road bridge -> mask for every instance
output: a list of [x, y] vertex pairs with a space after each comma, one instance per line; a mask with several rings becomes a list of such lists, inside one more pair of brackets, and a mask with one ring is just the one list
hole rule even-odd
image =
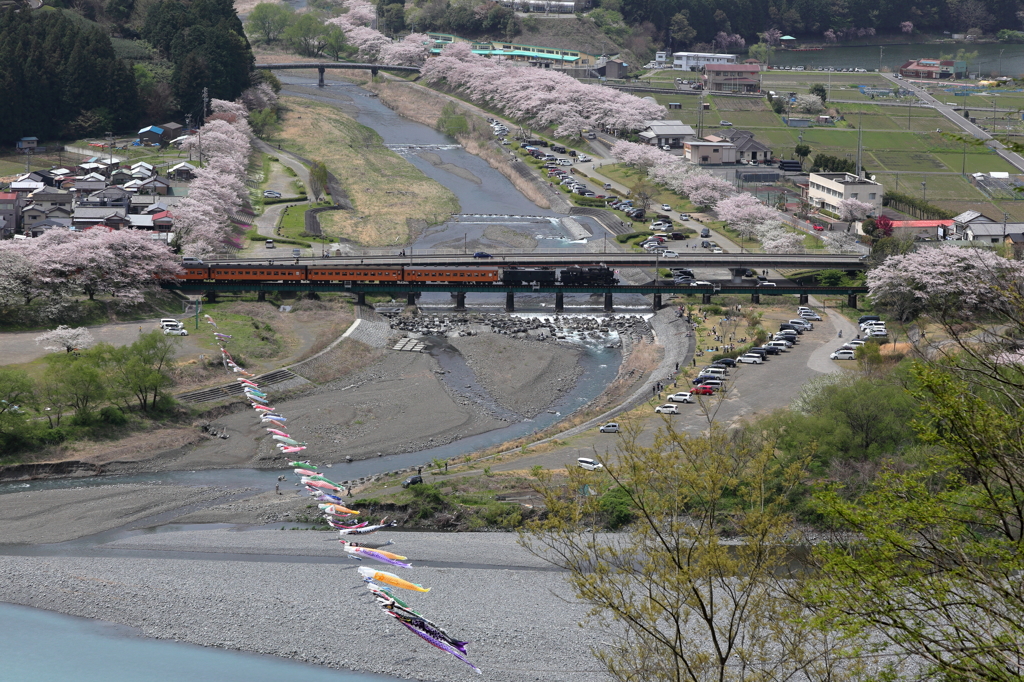
[[380, 70], [388, 71], [421, 73], [420, 67], [409, 66], [352, 63], [340, 62], [295, 62], [291, 63], [260, 63], [253, 65], [256, 70], [278, 70], [317, 69], [319, 76], [318, 87], [324, 87], [324, 75], [326, 69], [345, 70], [370, 70], [373, 76], [377, 76]]
[[702, 294], [702, 303], [710, 303], [714, 295], [735, 294], [750, 294], [752, 303], [760, 303], [760, 296], [797, 295], [801, 304], [806, 304], [810, 295], [847, 296], [847, 305], [856, 309], [858, 295], [867, 293], [867, 288], [854, 286], [832, 287], [813, 285], [798, 285], [791, 282], [776, 282], [771, 286], [725, 282], [694, 286], [657, 282], [637, 285], [625, 284], [595, 286], [547, 285], [512, 285], [500, 283], [394, 283], [378, 284], [362, 283], [278, 282], [266, 281], [233, 282], [163, 281], [161, 287], [189, 294], [205, 294], [213, 300], [218, 293], [258, 291], [260, 301], [264, 299], [267, 291], [322, 292], [355, 293], [359, 305], [365, 305], [366, 293], [388, 293], [394, 296], [406, 295], [408, 305], [415, 305], [419, 294], [429, 292], [446, 292], [455, 295], [455, 311], [465, 310], [465, 293], [506, 293], [506, 312], [515, 311], [515, 294], [529, 294], [548, 293], [555, 295], [555, 313], [564, 311], [564, 294], [604, 294], [604, 310], [611, 313], [614, 309], [613, 294], [653, 295], [654, 310], [660, 309], [665, 295]]

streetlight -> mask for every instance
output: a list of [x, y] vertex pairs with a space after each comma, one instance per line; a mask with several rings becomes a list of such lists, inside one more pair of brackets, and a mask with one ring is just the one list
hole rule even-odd
[[921, 183], [923, 195], [923, 200], [926, 204], [926, 183], [927, 182], [923, 181]]
[[1003, 53], [1005, 49], [1006, 48], [1004, 48], [999, 51], [999, 71], [998, 75], [1001, 76], [1003, 75], [1001, 71], [1001, 61]]

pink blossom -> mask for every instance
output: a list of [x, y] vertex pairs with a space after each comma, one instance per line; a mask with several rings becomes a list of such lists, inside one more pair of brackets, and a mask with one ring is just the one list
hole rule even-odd
[[749, 238], [754, 236], [759, 226], [770, 221], [777, 220], [778, 215], [775, 210], [764, 205], [749, 193], [741, 193], [722, 200], [717, 203], [715, 210], [719, 218], [727, 222], [743, 236]]
[[900, 23], [900, 28], [903, 33], [911, 34], [914, 30], [914, 24], [909, 21], [905, 21]]
[[716, 205], [735, 191], [732, 185], [721, 178], [707, 173], [702, 172], [690, 174], [682, 183], [680, 189], [695, 205], [704, 207]]
[[850, 198], [848, 199], [843, 199], [839, 204], [840, 219], [847, 222], [851, 222], [865, 218], [870, 213], [876, 209], [873, 205]]
[[429, 51], [433, 46], [433, 40], [424, 34], [411, 33], [401, 41], [385, 44], [378, 50], [377, 59], [378, 63], [394, 65], [419, 66], [423, 64], [429, 55]]
[[986, 249], [945, 245], [937, 248], [925, 248], [905, 255], [891, 256], [867, 274], [867, 284], [873, 301], [892, 310], [902, 320], [907, 320], [924, 310], [968, 318], [974, 311], [999, 312], [1008, 300], [1020, 295], [1018, 291], [1024, 272], [1024, 264], [1003, 258]]

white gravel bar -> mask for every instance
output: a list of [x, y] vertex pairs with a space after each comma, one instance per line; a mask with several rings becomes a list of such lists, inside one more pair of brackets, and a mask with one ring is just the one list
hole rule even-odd
[[[487, 680], [588, 682], [609, 679], [589, 652], [599, 645], [596, 633], [580, 626], [587, 608], [573, 599], [563, 576], [517, 545], [513, 534], [379, 533], [362, 539], [367, 546], [395, 539], [389, 550], [409, 557], [412, 569], [401, 569], [376, 562], [345, 560], [331, 533], [269, 530], [243, 531], [211, 530], [138, 535], [93, 548], [88, 557], [0, 556], [0, 595], [4, 601], [133, 626], [151, 637], [280, 656], [326, 666], [430, 681], [479, 679], [469, 667], [424, 642], [379, 611], [356, 570], [361, 565], [387, 570], [431, 589], [427, 594], [396, 589], [411, 606], [459, 638], [469, 641], [468, 652]], [[338, 555], [339, 564], [320, 558]]]

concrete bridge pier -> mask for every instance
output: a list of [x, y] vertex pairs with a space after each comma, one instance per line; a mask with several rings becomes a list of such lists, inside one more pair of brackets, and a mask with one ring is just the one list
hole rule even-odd
[[752, 293], [751, 296], [751, 303], [756, 305], [760, 303], [760, 294], [758, 293]]
[[514, 312], [515, 308], [514, 296], [514, 292], [510, 291], [506, 293], [506, 297], [505, 312]]
[[807, 305], [809, 298], [808, 294], [804, 293], [800, 293], [799, 296], [799, 301], [800, 305]]
[[662, 294], [653, 294], [653, 303], [652, 307], [654, 311], [658, 311], [662, 306]]
[[466, 311], [465, 299], [466, 295], [465, 292], [455, 292], [455, 298], [456, 300], [454, 310], [458, 312], [462, 312]]
[[847, 305], [853, 309], [857, 309], [858, 294], [853, 293], [848, 295]]
[[257, 301], [260, 302], [265, 302], [266, 298], [266, 292], [264, 291], [258, 291], [257, 294]]
[[366, 292], [356, 292], [356, 305], [360, 307], [366, 307]]
[[564, 312], [564, 294], [560, 292], [556, 292], [555, 297], [555, 312], [560, 313]]
[[325, 70], [325, 66], [319, 66], [318, 69], [319, 78], [318, 83], [318, 87], [322, 88], [325, 87], [324, 78]]
[[731, 282], [734, 284], [741, 284], [743, 275], [749, 269], [745, 267], [731, 267], [729, 268], [731, 275]]
[[711, 301], [712, 297], [713, 294], [709, 293], [703, 293], [702, 296], [702, 304], [711, 304], [712, 300]]
[[419, 293], [412, 292], [407, 293], [407, 306], [416, 306], [416, 299]]
[[613, 312], [613, 294], [609, 292], [604, 294], [604, 308], [603, 308], [605, 312]]
[[208, 302], [213, 303], [217, 301], [218, 292], [214, 291], [206, 291], [205, 296]]

